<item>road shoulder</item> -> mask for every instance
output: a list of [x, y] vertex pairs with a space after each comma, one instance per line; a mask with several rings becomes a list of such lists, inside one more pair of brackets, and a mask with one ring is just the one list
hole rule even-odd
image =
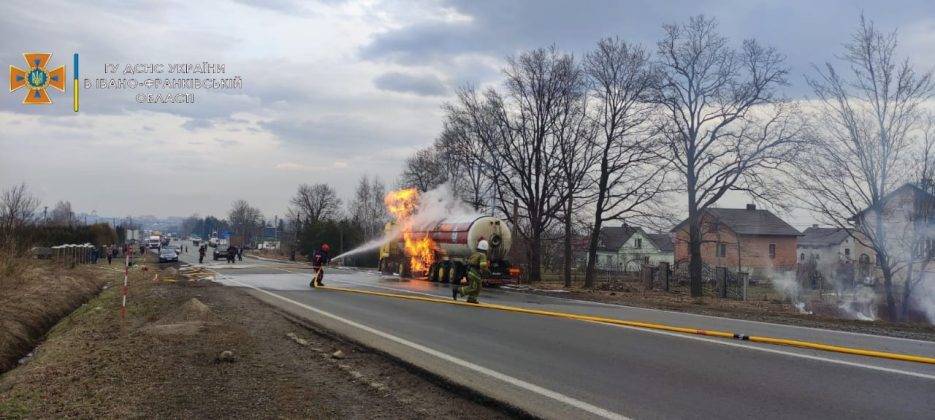
[[0, 377], [0, 417], [124, 417], [265, 418], [275, 417], [334, 418], [504, 418], [513, 415], [494, 405], [425, 377], [383, 355], [295, 321], [239, 290], [206, 281], [191, 282], [163, 271], [157, 284], [147, 276], [131, 282], [127, 321], [119, 320], [119, 287], [111, 287], [56, 325], [28, 362]]

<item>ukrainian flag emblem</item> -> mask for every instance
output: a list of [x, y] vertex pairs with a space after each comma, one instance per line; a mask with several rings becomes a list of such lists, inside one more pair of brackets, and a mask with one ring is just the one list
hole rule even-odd
[[24, 53], [23, 55], [28, 67], [24, 70], [12, 65], [11, 64], [9, 73], [10, 93], [25, 87], [27, 92], [22, 104], [36, 105], [41, 104], [51, 104], [52, 101], [46, 89], [51, 87], [65, 93], [65, 83], [66, 73], [65, 66], [60, 66], [50, 71], [47, 66], [51, 58], [52, 53]]

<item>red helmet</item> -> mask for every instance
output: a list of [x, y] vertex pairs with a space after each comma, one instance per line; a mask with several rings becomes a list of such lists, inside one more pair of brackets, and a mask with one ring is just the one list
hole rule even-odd
[[327, 243], [321, 245], [321, 249], [326, 252], [328, 252], [330, 251], [330, 247]]

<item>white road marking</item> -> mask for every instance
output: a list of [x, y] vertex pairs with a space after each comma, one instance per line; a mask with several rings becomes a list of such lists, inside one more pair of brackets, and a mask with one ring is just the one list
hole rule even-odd
[[[714, 319], [731, 322], [757, 324], [787, 328], [809, 330], [826, 333], [860, 336], [879, 339], [905, 341], [927, 344], [933, 344], [932, 341], [875, 334], [830, 329], [787, 324], [783, 324], [737, 318], [723, 317], [718, 316], [653, 308], [601, 302], [530, 293], [519, 290], [512, 290], [501, 288], [497, 291], [509, 294], [541, 297], [557, 300], [549, 304], [561, 305], [565, 302], [582, 304], [589, 306], [599, 306], [632, 310], [641, 310], [666, 313], [678, 316], [695, 317]], [[402, 291], [430, 296], [443, 296], [414, 291], [408, 289], [388, 287], [363, 283], [355, 283], [343, 280], [343, 282], [368, 287], [373, 287], [390, 290]]]
[[591, 321], [593, 322], [610, 326], [675, 337], [700, 341], [728, 346], [737, 347], [759, 351], [807, 359], [825, 362], [880, 371], [890, 373], [911, 376], [931, 380], [935, 380], [935, 375], [909, 371], [873, 365], [800, 353], [771, 348], [761, 347], [756, 345], [722, 339], [716, 339], [705, 337], [651, 329], [614, 324], [602, 323], [598, 321]]
[[307, 305], [285, 297], [233, 279], [227, 280], [240, 285], [269, 295], [324, 316], [365, 331], [383, 338], [422, 352], [443, 360], [507, 383], [576, 408], [600, 417], [611, 419], [628, 419], [627, 417], [577, 399], [493, 370], [425, 346], [387, 333], [325, 311]]
[[[605, 323], [594, 321], [595, 323], [645, 332], [701, 341], [723, 345], [742, 348], [800, 358], [880, 371], [895, 374], [899, 374], [931, 380], [935, 380], [935, 375], [855, 362], [777, 349], [723, 339], [716, 339], [705, 337], [659, 330]], [[444, 296], [397, 288], [332, 279], [332, 282], [337, 282], [404, 292], [419, 294], [437, 298]], [[872, 336], [876, 337], [889, 338], [884, 336]], [[783, 325], [781, 324], [769, 324], [773, 325]], [[833, 332], [835, 330], [826, 330]], [[267, 293], [272, 293], [262, 290]], [[257, 287], [247, 286], [253, 288]]]

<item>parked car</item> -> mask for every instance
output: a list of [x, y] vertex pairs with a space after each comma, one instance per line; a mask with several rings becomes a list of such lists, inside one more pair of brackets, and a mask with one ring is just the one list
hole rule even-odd
[[166, 247], [160, 250], [159, 255], [159, 263], [174, 262], [179, 262], [178, 253], [174, 249]]

